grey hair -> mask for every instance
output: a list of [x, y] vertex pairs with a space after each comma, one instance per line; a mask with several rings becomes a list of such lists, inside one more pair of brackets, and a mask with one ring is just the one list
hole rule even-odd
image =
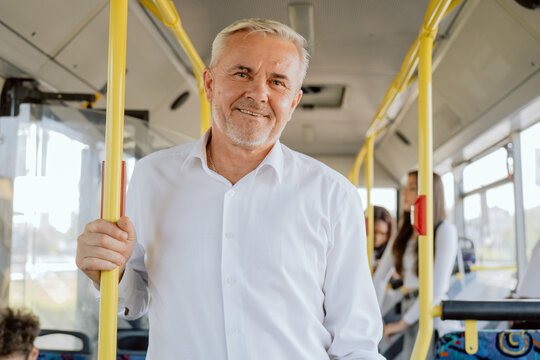
[[259, 32], [265, 34], [270, 34], [291, 42], [295, 45], [301, 57], [302, 63], [300, 83], [302, 83], [306, 75], [309, 62], [309, 54], [306, 49], [307, 43], [304, 37], [303, 37], [288, 26], [274, 20], [255, 18], [249, 18], [236, 21], [222, 30], [213, 41], [210, 68], [214, 68], [223, 52], [229, 38], [234, 34], [238, 32], [245, 31], [249, 34]]

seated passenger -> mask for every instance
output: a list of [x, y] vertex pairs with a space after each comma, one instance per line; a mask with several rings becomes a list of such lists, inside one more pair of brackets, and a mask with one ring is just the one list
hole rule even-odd
[[[409, 172], [406, 185], [403, 191], [403, 211], [397, 236], [389, 244], [380, 261], [374, 276], [374, 282], [380, 306], [382, 306], [388, 282], [393, 274], [397, 273], [403, 280], [404, 297], [402, 303], [402, 318], [399, 322], [389, 323], [384, 326], [384, 337], [390, 337], [404, 331], [403, 359], [410, 359], [418, 329], [419, 309], [418, 293], [419, 289], [418, 266], [418, 233], [413, 227], [410, 220], [410, 211], [418, 196], [417, 171]], [[441, 300], [446, 299], [452, 272], [457, 253], [458, 241], [457, 232], [455, 226], [446, 220], [443, 185], [440, 176], [433, 173], [433, 213], [434, 235], [434, 259], [433, 304], [439, 304]], [[443, 325], [454, 325], [436, 318], [434, 325], [441, 335], [449, 330]]]
[[394, 220], [388, 211], [384, 207], [378, 206], [374, 206], [374, 269], [376, 269], [377, 265], [383, 254], [389, 241], [393, 234], [394, 225], [393, 227]]
[[40, 329], [39, 319], [33, 313], [20, 310], [14, 310], [7, 307], [0, 310], [0, 360], [33, 360], [38, 359], [39, 351], [34, 345], [35, 338], [39, 335]]

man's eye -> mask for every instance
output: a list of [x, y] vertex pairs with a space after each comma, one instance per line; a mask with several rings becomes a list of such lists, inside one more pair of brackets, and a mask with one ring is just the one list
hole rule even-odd
[[271, 82], [275, 85], [280, 86], [284, 86], [284, 83], [278, 80], [274, 80]]
[[241, 78], [246, 78], [247, 76], [247, 74], [242, 72], [238, 72], [237, 74], [236, 72], [236, 76], [240, 77]]

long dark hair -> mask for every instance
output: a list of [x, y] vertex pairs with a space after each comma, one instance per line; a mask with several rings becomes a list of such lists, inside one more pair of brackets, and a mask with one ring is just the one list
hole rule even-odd
[[375, 205], [374, 207], [373, 205], [373, 222], [380, 221], [385, 222], [388, 227], [388, 233], [386, 234], [386, 238], [385, 245], [392, 236], [394, 232], [394, 219], [392, 219], [392, 215], [387, 210], [381, 206], [379, 206]]
[[[408, 209], [403, 212], [403, 215], [400, 220], [399, 230], [393, 245], [392, 252], [394, 259], [395, 271], [401, 276], [403, 276], [403, 258], [407, 245], [413, 234], [414, 230], [411, 221], [410, 211]], [[434, 228], [443, 221], [446, 217], [443, 186], [441, 178], [438, 174], [433, 173], [433, 220]], [[418, 276], [418, 242], [416, 248], [415, 272]], [[410, 171], [407, 176], [415, 176], [418, 183], [418, 171]], [[435, 251], [435, 242], [433, 247]]]
[[379, 206], [373, 206], [374, 212], [374, 223], [377, 221], [382, 221], [387, 224], [388, 231], [386, 237], [385, 243], [379, 247], [375, 249], [378, 253], [382, 253], [393, 234], [394, 228], [394, 224], [393, 226], [394, 221], [388, 210], [383, 207]]

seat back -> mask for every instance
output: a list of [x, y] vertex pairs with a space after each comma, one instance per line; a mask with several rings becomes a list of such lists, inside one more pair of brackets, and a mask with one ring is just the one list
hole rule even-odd
[[59, 334], [63, 336], [77, 338], [82, 341], [80, 349], [72, 350], [53, 348], [40, 348], [38, 360], [89, 360], [91, 355], [90, 348], [90, 341], [87, 335], [81, 332], [52, 329], [42, 329], [39, 334], [38, 338], [44, 339], [49, 335], [54, 335]]
[[454, 332], [446, 334], [438, 340], [435, 360], [467, 359], [540, 359], [540, 331], [536, 330], [490, 330], [478, 332], [478, 351], [474, 354], [468, 354], [465, 349], [465, 336], [464, 332]]

